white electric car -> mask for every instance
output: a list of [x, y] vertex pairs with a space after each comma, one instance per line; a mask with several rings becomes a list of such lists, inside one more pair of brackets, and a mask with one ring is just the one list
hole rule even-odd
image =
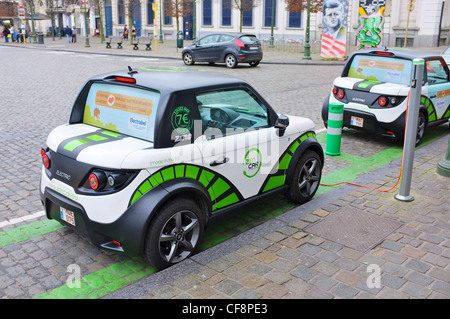
[[43, 165], [40, 186], [41, 198], [48, 218], [54, 219], [86, 236], [96, 246], [134, 256], [141, 256], [157, 268], [164, 268], [185, 259], [195, 252], [201, 240], [204, 229], [211, 220], [267, 196], [284, 192], [290, 200], [301, 204], [311, 199], [319, 186], [324, 160], [323, 150], [315, 137], [313, 121], [306, 118], [278, 115], [262, 97], [245, 81], [221, 74], [174, 69], [150, 70], [129, 70], [97, 76], [87, 81], [75, 101], [68, 123], [57, 127], [49, 134], [46, 145], [41, 152]]
[[321, 115], [326, 127], [328, 123], [328, 112], [330, 103], [344, 103], [344, 109], [343, 126], [351, 128], [370, 131], [383, 136], [397, 138], [402, 141], [404, 137], [407, 98], [412, 80], [413, 62], [415, 58], [424, 59], [425, 63], [419, 114], [417, 128], [416, 145], [422, 139], [425, 129], [430, 124], [441, 124], [449, 121], [450, 115], [450, 86], [449, 69], [441, 55], [431, 53], [409, 50], [399, 50], [367, 49], [355, 52], [349, 58], [341, 75], [334, 80], [332, 91], [324, 102]]

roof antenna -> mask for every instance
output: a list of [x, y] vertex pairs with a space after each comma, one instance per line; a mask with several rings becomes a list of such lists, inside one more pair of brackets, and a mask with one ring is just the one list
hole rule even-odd
[[384, 50], [387, 51], [388, 51], [388, 49], [386, 45]]
[[131, 70], [133, 69], [129, 66], [128, 65], [128, 70], [130, 71], [126, 72], [130, 75], [132, 75], [136, 73], [138, 73], [138, 71], [136, 70]]

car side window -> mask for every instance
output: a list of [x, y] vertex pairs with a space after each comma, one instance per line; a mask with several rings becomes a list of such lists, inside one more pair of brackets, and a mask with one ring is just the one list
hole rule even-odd
[[219, 42], [221, 43], [230, 41], [234, 38], [232, 36], [228, 35], [222, 35], [220, 38]]
[[429, 85], [448, 82], [449, 81], [449, 77], [448, 70], [444, 67], [443, 62], [439, 59], [435, 59], [433, 60], [427, 60], [426, 63], [426, 69], [427, 81]]
[[198, 44], [200, 45], [204, 45], [216, 43], [218, 42], [220, 35], [209, 35], [211, 36], [207, 36], [200, 40], [199, 40]]
[[210, 138], [208, 132], [215, 132], [215, 137], [219, 133], [226, 135], [238, 133], [250, 129], [255, 129], [269, 126], [269, 116], [266, 106], [249, 90], [241, 88], [237, 89], [224, 90], [201, 93], [196, 96], [202, 123], [203, 133]]

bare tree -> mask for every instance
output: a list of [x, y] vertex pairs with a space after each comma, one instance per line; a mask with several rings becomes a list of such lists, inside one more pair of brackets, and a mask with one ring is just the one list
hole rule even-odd
[[[287, 11], [292, 12], [301, 12], [305, 10], [307, 10], [307, 0], [285, 0], [286, 4]], [[310, 0], [310, 11], [311, 13], [315, 13], [320, 12], [323, 8], [323, 1], [319, 0]]]
[[[257, 0], [232, 0], [233, 2], [234, 7], [239, 11], [240, 17], [240, 31], [242, 34], [243, 19], [243, 15], [244, 11], [247, 11], [252, 10], [253, 7], [257, 7], [258, 5]], [[294, 1], [296, 0], [291, 0]]]
[[103, 13], [102, 8], [104, 8], [105, 2], [104, 0], [91, 0], [92, 2], [92, 7], [93, 5], [96, 9], [96, 13], [99, 17], [99, 21], [100, 25], [99, 27], [100, 33], [101, 43], [105, 42], [104, 41], [103, 19]]
[[139, 13], [136, 12], [137, 9], [140, 8], [141, 4], [140, 0], [125, 0], [124, 3], [125, 10], [127, 11], [129, 19], [130, 26], [129, 27], [130, 42], [132, 45], [133, 41], [133, 18], [135, 18], [139, 17]]
[[193, 14], [193, 0], [164, 0], [164, 2], [165, 14], [170, 17], [172, 17], [176, 19], [177, 31], [179, 31], [180, 30], [179, 21], [180, 18], [184, 18], [188, 16]]

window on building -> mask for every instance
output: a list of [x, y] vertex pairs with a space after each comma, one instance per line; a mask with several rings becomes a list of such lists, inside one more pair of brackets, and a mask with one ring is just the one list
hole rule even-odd
[[149, 25], [153, 25], [154, 13], [154, 11], [152, 9], [152, 2], [153, 4], [154, 0], [147, 0], [147, 24]]
[[252, 27], [253, 25], [253, 1], [251, 0], [243, 0], [243, 4], [244, 4], [242, 8], [244, 9], [242, 13], [243, 14], [242, 21], [242, 25], [245, 27]]
[[203, 0], [203, 19], [202, 24], [205, 25], [212, 25], [212, 0]]
[[119, 0], [118, 3], [118, 24], [125, 24], [125, 13], [124, 0]]
[[172, 24], [172, 17], [168, 16], [169, 12], [170, 5], [171, 5], [169, 0], [164, 0], [163, 12], [164, 16], [164, 25], [171, 26]]
[[232, 25], [231, 20], [232, 4], [232, 0], [222, 0], [222, 4], [221, 25], [224, 26], [230, 26]]
[[301, 12], [288, 12], [288, 27], [291, 28], [301, 28]]
[[274, 6], [273, 15], [273, 25], [276, 26], [276, 17], [277, 1], [271, 0], [265, 0], [264, 13], [264, 22], [263, 26], [266, 27], [271, 27], [272, 23], [272, 5]]

